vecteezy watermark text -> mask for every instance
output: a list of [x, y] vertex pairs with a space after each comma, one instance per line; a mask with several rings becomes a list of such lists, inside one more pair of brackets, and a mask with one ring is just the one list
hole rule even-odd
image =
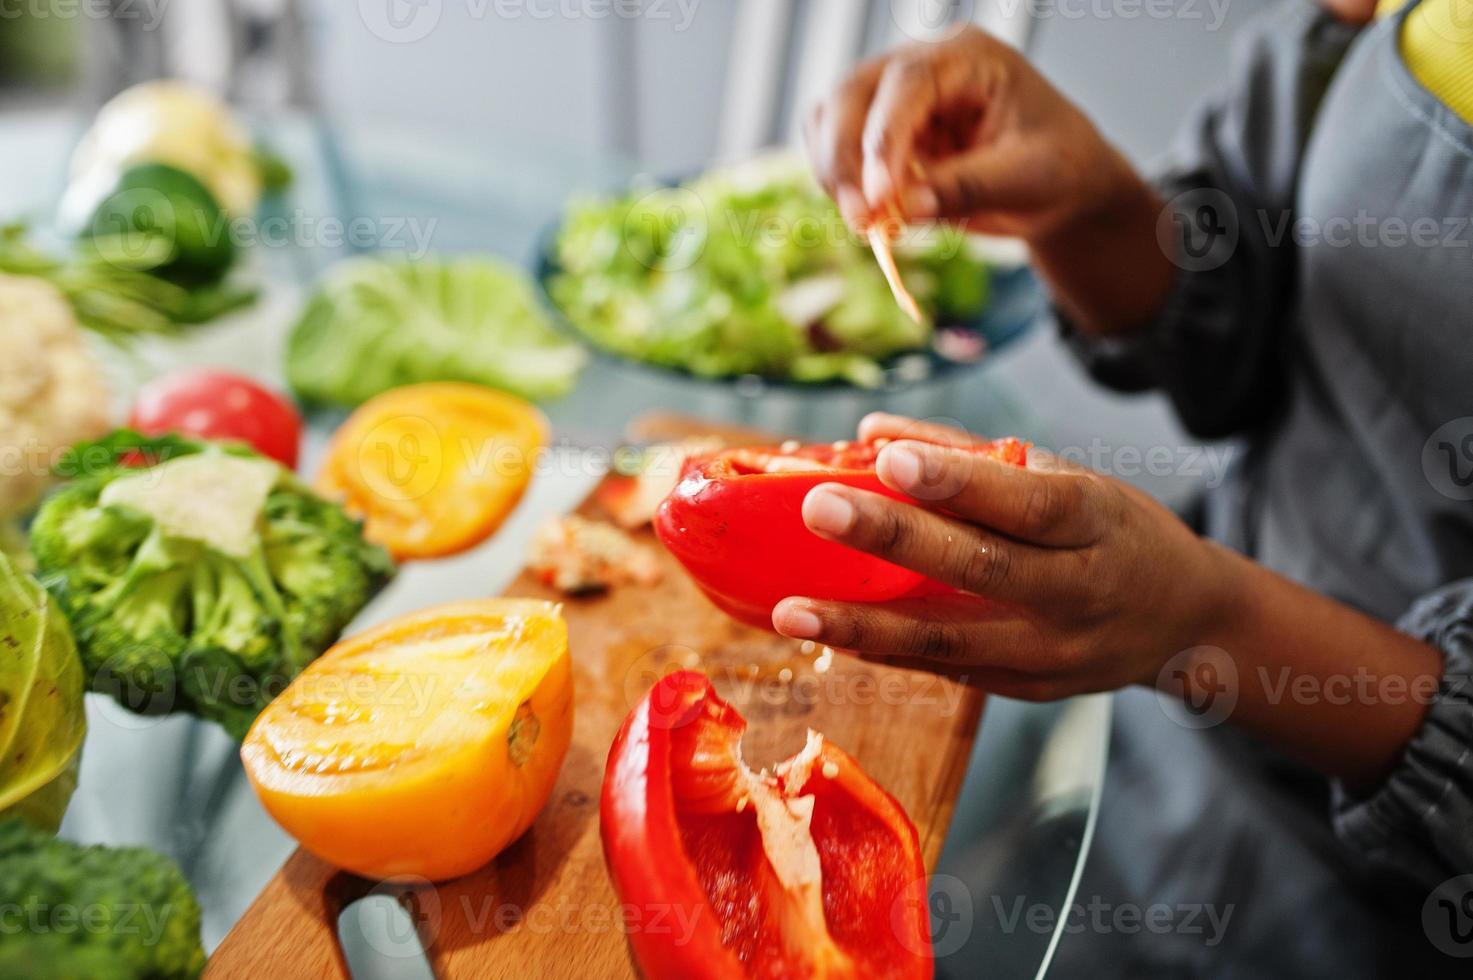
[[1021, 896], [1005, 902], [1004, 897], [993, 895], [991, 905], [1001, 931], [1007, 935], [1025, 931], [1048, 936], [1061, 928], [1065, 934], [1139, 934], [1200, 936], [1205, 947], [1214, 947], [1222, 942], [1235, 909], [1233, 903], [1220, 906], [1210, 903], [1156, 903], [1145, 905], [1130, 903], [1113, 903], [1095, 895], [1086, 902], [1074, 902], [1061, 912], [1054, 906], [1039, 902], [1029, 903]]
[[1432, 705], [1443, 699], [1466, 700], [1473, 692], [1473, 679], [1466, 675], [1378, 673], [1361, 664], [1331, 673], [1307, 673], [1288, 664], [1241, 666], [1227, 650], [1213, 646], [1201, 646], [1182, 651], [1167, 661], [1158, 674], [1155, 690], [1163, 712], [1173, 721], [1188, 729], [1211, 728], [1228, 721], [1245, 693], [1257, 704], [1346, 707]]
[[[220, 214], [207, 217], [198, 230], [205, 244], [213, 247], [227, 242], [237, 248], [351, 248], [362, 251], [377, 250], [403, 251], [410, 259], [422, 259], [430, 250], [439, 219], [409, 215], [356, 216], [346, 219], [333, 215], [316, 215], [297, 207], [291, 211], [259, 218], [255, 216]], [[129, 189], [110, 199], [105, 206], [109, 217], [96, 221], [90, 231], [108, 241], [105, 257], [126, 262], [144, 256], [157, 247], [157, 239], [177, 234], [178, 222], [192, 216], [179, 214], [173, 202], [160, 192], [152, 189]]]
[[1156, 445], [1143, 447], [1135, 445], [1112, 445], [1097, 437], [1086, 446], [1071, 446], [1057, 449], [1053, 454], [1066, 462], [1084, 467], [1095, 472], [1125, 479], [1143, 476], [1162, 477], [1178, 476], [1196, 479], [1209, 489], [1220, 486], [1226, 479], [1237, 449], [1230, 445]]
[[[1025, 19], [1030, 22], [1053, 19], [1068, 20], [1175, 20], [1204, 23], [1207, 31], [1218, 31], [1225, 22], [1232, 0], [988, 0], [1004, 23], [1014, 23]], [[957, 36], [977, 19], [979, 0], [891, 0], [892, 21], [904, 37], [923, 42], [944, 42]]]
[[140, 22], [141, 30], [152, 31], [158, 28], [164, 17], [170, 0], [0, 0], [0, 21], [15, 20], [23, 18], [34, 20], [69, 20], [86, 19], [125, 22]]
[[[565, 21], [638, 20], [671, 23], [675, 32], [684, 32], [692, 24], [701, 0], [465, 0], [463, 8], [471, 21], [500, 20]], [[397, 44], [413, 43], [429, 36], [440, 23], [444, 10], [444, 0], [358, 0], [359, 17], [370, 32], [384, 41]]]
[[1203, 21], [1208, 31], [1219, 31], [1226, 19], [1232, 0], [996, 0], [998, 7], [1010, 22], [1023, 14], [1034, 21], [1051, 19], [1070, 20], [1112, 20]]
[[1364, 208], [1345, 214], [1300, 214], [1288, 209], [1255, 209], [1243, 214], [1230, 196], [1216, 188], [1204, 187], [1185, 191], [1173, 197], [1157, 218], [1157, 239], [1162, 250], [1176, 265], [1187, 271], [1209, 271], [1225, 265], [1235, 253], [1244, 235], [1271, 248], [1290, 246], [1303, 249], [1417, 249], [1426, 250], [1473, 249], [1473, 214], [1379, 214]]
[[171, 904], [129, 903], [48, 903], [37, 898], [23, 903], [0, 903], [0, 936], [36, 936], [47, 934], [66, 936], [105, 934], [117, 936], [140, 936], [144, 945], [151, 946], [159, 943], [174, 909]]

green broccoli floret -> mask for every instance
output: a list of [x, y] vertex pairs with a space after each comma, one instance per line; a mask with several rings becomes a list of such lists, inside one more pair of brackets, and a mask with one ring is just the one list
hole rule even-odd
[[56, 839], [16, 818], [0, 820], [0, 908], [7, 910], [7, 919], [0, 931], [0, 976], [17, 980], [169, 980], [199, 976], [206, 958], [200, 940], [200, 908], [188, 884], [172, 860], [143, 848], [85, 847]]
[[[296, 665], [298, 671], [336, 639], [342, 628], [364, 604], [359, 595], [373, 583], [386, 582], [394, 572], [393, 562], [383, 549], [361, 545], [361, 523], [348, 516], [339, 506], [309, 493], [279, 493], [268, 498], [265, 509], [266, 519], [263, 548], [268, 573], [286, 597], [286, 625], [297, 635], [302, 649], [315, 652]], [[335, 583], [364, 582], [360, 590], [343, 589]]]
[[[129, 433], [72, 451], [75, 478], [44, 502], [30, 529], [40, 579], [68, 613], [93, 689], [109, 693], [130, 709], [151, 715], [183, 710], [219, 722], [231, 735], [242, 737], [262, 707], [327, 647], [394, 573], [388, 554], [363, 540], [361, 525], [305, 487], [288, 472], [247, 450], [204, 443], [157, 442]], [[152, 466], [125, 466], [141, 457]]]

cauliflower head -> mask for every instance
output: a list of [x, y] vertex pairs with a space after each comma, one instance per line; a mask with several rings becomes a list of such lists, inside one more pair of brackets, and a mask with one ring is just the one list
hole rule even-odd
[[64, 295], [53, 285], [41, 279], [0, 274], [0, 348], [6, 355], [0, 359], [0, 519], [13, 517], [31, 508], [50, 481], [50, 471], [60, 454], [74, 443], [97, 436], [109, 428], [110, 407], [105, 374]]

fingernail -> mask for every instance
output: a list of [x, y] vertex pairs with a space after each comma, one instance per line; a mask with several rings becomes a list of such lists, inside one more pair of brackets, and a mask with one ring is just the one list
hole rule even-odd
[[809, 492], [804, 499], [802, 514], [806, 525], [815, 532], [836, 536], [846, 534], [855, 523], [856, 515], [854, 504], [829, 488], [821, 486]]
[[822, 621], [812, 610], [796, 602], [786, 600], [774, 610], [773, 623], [778, 632], [786, 636], [797, 639], [813, 639], [820, 635], [822, 628]]
[[882, 450], [877, 460], [877, 464], [889, 478], [892, 483], [903, 488], [913, 487], [920, 484], [923, 462], [917, 451], [902, 445], [891, 445]]
[[918, 186], [908, 189], [905, 195], [905, 201], [904, 208], [907, 218], [913, 220], [924, 220], [936, 217], [939, 212], [939, 200], [934, 190], [925, 186]]
[[870, 161], [865, 164], [862, 177], [864, 196], [868, 204], [877, 208], [892, 200], [894, 193], [894, 181], [889, 171], [884, 164], [877, 161]]
[[891, 417], [888, 413], [881, 411], [875, 411], [869, 413], [862, 418], [857, 428], [857, 435], [863, 441], [871, 438], [870, 433], [886, 424]]
[[867, 229], [869, 222], [869, 215], [868, 208], [861, 193], [851, 186], [843, 186], [838, 189], [837, 200], [841, 215], [851, 230], [857, 234], [863, 234]]

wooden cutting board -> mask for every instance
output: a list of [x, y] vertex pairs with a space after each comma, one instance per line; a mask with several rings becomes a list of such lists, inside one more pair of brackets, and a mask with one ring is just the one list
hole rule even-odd
[[[810, 727], [851, 753], [872, 776], [901, 802], [918, 827], [927, 869], [935, 867], [981, 718], [981, 692], [928, 674], [878, 666], [838, 655], [827, 668], [793, 641], [738, 625], [710, 605], [647, 530], [640, 536], [658, 549], [666, 574], [656, 587], [619, 589], [606, 596], [565, 601], [575, 679], [576, 720], [572, 744], [551, 799], [528, 833], [484, 869], [460, 880], [421, 888], [377, 885], [338, 871], [299, 849], [278, 872], [211, 958], [206, 977], [285, 980], [350, 977], [335, 935], [339, 912], [364, 894], [390, 894], [402, 902], [415, 921], [436, 976], [448, 980], [634, 977], [600, 844], [598, 802], [604, 764], [613, 735], [635, 702], [662, 673], [682, 667], [703, 668], [749, 721], [743, 755], [752, 766], [768, 765], [799, 750]], [[524, 571], [507, 594], [560, 599]], [[602, 511], [591, 497], [578, 512], [597, 518]], [[641, 433], [683, 434], [679, 422]]]

